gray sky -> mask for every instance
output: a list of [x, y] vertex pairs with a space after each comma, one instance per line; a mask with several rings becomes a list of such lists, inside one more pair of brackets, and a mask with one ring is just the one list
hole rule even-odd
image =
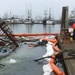
[[8, 13], [9, 15], [11, 12], [11, 15], [19, 15], [24, 16], [27, 9], [32, 9], [32, 15], [35, 19], [35, 16], [42, 16], [40, 17], [44, 16], [44, 10], [47, 10], [48, 14], [49, 12], [49, 8], [51, 8], [51, 12], [53, 17], [56, 19], [59, 19], [57, 18], [61, 17], [62, 11], [62, 7], [65, 6], [69, 6], [69, 15], [71, 11], [71, 10], [75, 9], [75, 0], [0, 0], [0, 16], [1, 18], [4, 14]]

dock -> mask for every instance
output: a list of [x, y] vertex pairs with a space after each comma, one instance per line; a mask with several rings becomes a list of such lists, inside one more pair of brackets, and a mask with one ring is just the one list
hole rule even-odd
[[69, 27], [68, 22], [68, 7], [63, 7], [62, 12], [62, 17], [61, 26], [61, 30], [60, 34], [61, 32], [60, 36], [62, 40], [62, 47], [61, 45], [62, 48], [61, 49], [63, 53], [62, 54], [63, 56], [64, 66], [66, 74], [64, 75], [75, 75], [75, 40], [72, 41], [71, 39], [71, 35], [68, 30]]
[[[64, 52], [63, 54], [63, 58], [67, 58], [68, 59], [64, 60], [65, 67], [66, 69], [67, 75], [75, 75], [75, 56], [70, 56], [69, 54], [72, 53], [74, 55], [75, 55], [75, 40], [71, 43], [67, 44], [63, 44], [64, 49], [67, 50], [71, 50], [67, 52]], [[73, 52], [72, 51], [73, 49]], [[69, 59], [70, 58], [72, 59]]]

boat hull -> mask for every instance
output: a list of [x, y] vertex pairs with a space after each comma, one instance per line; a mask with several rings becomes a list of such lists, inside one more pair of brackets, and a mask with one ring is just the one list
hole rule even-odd
[[53, 25], [54, 23], [54, 21], [52, 20], [43, 20], [43, 25]]

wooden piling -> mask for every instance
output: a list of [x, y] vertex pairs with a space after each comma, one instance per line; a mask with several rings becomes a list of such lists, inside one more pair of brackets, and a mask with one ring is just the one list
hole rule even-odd
[[68, 28], [68, 6], [64, 7], [62, 9], [62, 15], [61, 24], [61, 28]]
[[63, 43], [67, 43], [67, 44], [71, 42], [70, 39], [70, 34], [68, 28], [68, 7], [66, 6], [67, 7], [63, 7], [62, 11], [62, 15], [61, 26], [61, 30], [60, 35]]

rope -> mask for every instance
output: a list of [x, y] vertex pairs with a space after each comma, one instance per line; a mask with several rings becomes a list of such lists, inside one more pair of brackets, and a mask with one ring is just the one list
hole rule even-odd
[[72, 56], [71, 57], [67, 57], [63, 58], [63, 57], [59, 59], [57, 60], [59, 61], [55, 60], [55, 65], [58, 61], [59, 62], [63, 60], [70, 59], [74, 59], [75, 57], [75, 50], [71, 49], [67, 50], [68, 49], [64, 49], [63, 51], [58, 53], [57, 58], [59, 58], [61, 54], [65, 52], [69, 52], [68, 55], [68, 56]]

